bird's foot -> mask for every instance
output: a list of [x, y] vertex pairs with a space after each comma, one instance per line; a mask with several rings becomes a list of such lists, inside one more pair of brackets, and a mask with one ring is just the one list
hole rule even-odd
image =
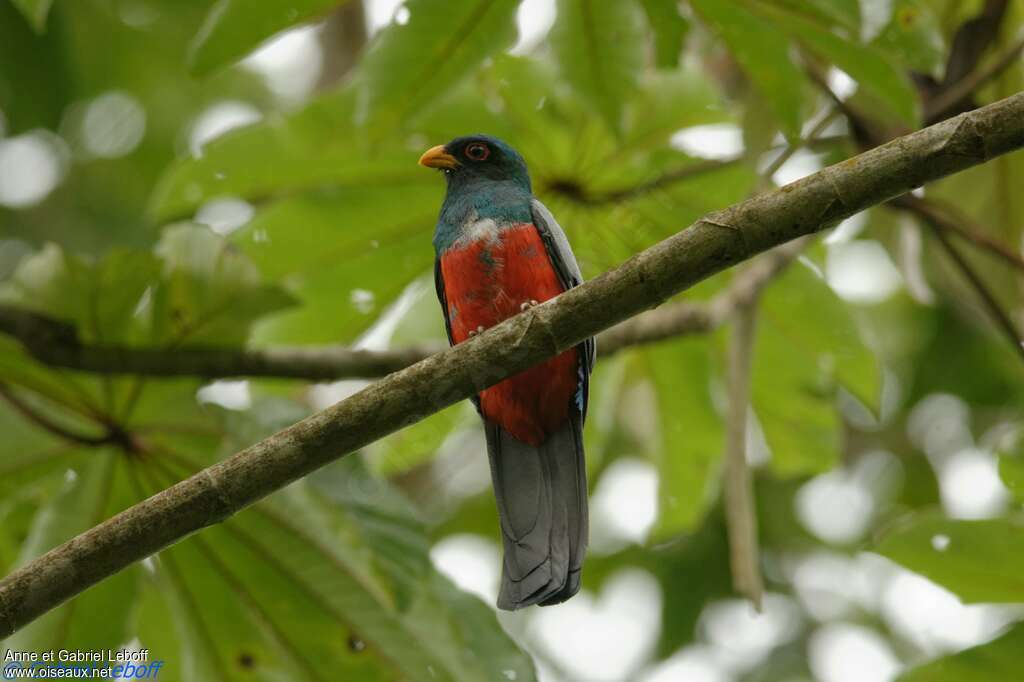
[[483, 326], [478, 326], [477, 329], [468, 331], [468, 335], [471, 337], [476, 336], [476, 335], [485, 331], [485, 327]]
[[525, 301], [521, 303], [520, 308], [521, 312], [529, 309], [540, 304], [537, 302], [539, 301], [531, 299], [532, 300]]

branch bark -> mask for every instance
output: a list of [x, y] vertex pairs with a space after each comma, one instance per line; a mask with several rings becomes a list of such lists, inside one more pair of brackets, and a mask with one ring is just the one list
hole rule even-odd
[[795, 182], [707, 216], [690, 227], [630, 258], [623, 265], [460, 344], [382, 379], [336, 405], [307, 418], [137, 504], [14, 571], [0, 583], [0, 637], [4, 637], [97, 582], [200, 529], [216, 523], [325, 464], [572, 347], [588, 337], [656, 305], [705, 278], [765, 250], [832, 225], [860, 211], [932, 181], [1024, 146], [1024, 97], [1022, 93], [898, 139]]

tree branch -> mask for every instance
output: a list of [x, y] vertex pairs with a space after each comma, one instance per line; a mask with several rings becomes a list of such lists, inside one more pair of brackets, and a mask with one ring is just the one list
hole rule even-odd
[[[173, 349], [84, 345], [78, 342], [71, 327], [60, 321], [16, 308], [0, 305], [0, 331], [18, 339], [34, 358], [47, 365], [102, 374], [127, 374], [147, 376], [196, 376], [204, 378], [261, 377], [290, 378], [323, 381], [347, 378], [377, 378], [408, 367], [443, 349], [440, 345], [378, 351], [354, 350], [343, 347], [306, 348], [282, 348], [255, 350], [228, 348], [177, 348]], [[598, 343], [599, 357], [608, 357], [627, 347], [657, 342], [668, 338], [711, 331], [719, 327], [738, 305], [786, 266], [800, 251], [794, 244], [788, 244], [767, 254], [737, 276], [727, 289], [707, 302], [678, 302], [642, 314], [599, 335]]]
[[920, 214], [928, 225], [947, 255], [975, 291], [997, 326], [1014, 348], [1018, 355], [1024, 360], [1024, 345], [1014, 324], [995, 296], [949, 240], [942, 224], [933, 221], [928, 214]]
[[[681, 168], [667, 172], [648, 181], [622, 188], [597, 192], [591, 192], [574, 180], [549, 179], [542, 182], [545, 191], [556, 193], [569, 200], [586, 206], [597, 206], [613, 204], [638, 197], [699, 176], [733, 166], [749, 159], [745, 152], [725, 159], [703, 159]], [[817, 148], [848, 139], [846, 135], [823, 137], [810, 136], [793, 145], [781, 145], [777, 148], [786, 160], [801, 147]]]
[[956, 109], [966, 100], [987, 83], [998, 76], [1018, 59], [1024, 49], [1024, 37], [1020, 37], [1017, 42], [984, 68], [978, 68], [972, 71], [959, 80], [937, 91], [926, 103], [925, 120], [931, 122], [940, 120]]
[[940, 87], [943, 91], [949, 89], [975, 71], [980, 60], [989, 47], [996, 41], [1009, 4], [1009, 0], [986, 0], [979, 14], [963, 23], [958, 29], [953, 39], [946, 65], [943, 82]]
[[952, 232], [967, 241], [999, 258], [1015, 269], [1024, 271], [1024, 258], [1008, 246], [986, 234], [981, 226], [972, 224], [969, 218], [961, 213], [954, 207], [938, 200], [928, 198], [922, 199], [909, 194], [890, 202], [890, 205], [913, 214], [928, 222], [938, 228]]
[[927, 183], [1024, 146], [1024, 92], [883, 145], [786, 186], [704, 217], [692, 226], [630, 258], [624, 264], [457, 345], [383, 379], [327, 409], [305, 419], [139, 503], [19, 568], [0, 582], [0, 638], [7, 635], [104, 578], [194, 532], [218, 522], [323, 465], [574, 346], [586, 338], [656, 305], [707, 277], [770, 248], [830, 226], [858, 212]]
[[756, 329], [757, 297], [738, 309], [733, 319], [733, 332], [729, 342], [728, 361], [728, 406], [727, 437], [724, 467], [724, 497], [730, 552], [730, 564], [734, 591], [750, 599], [756, 610], [760, 613], [764, 588], [760, 567], [757, 521], [752, 479], [746, 456], [747, 448], [747, 428], [749, 412], [751, 363]]

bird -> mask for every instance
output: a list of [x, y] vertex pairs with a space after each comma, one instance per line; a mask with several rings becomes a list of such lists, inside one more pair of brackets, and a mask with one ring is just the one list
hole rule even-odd
[[[480, 392], [472, 399], [483, 420], [488, 456], [503, 542], [502, 576], [496, 606], [507, 611], [534, 605], [545, 606], [562, 603], [578, 592], [588, 539], [587, 482], [582, 428], [587, 410], [589, 377], [595, 356], [595, 340], [591, 339]], [[435, 282], [450, 345], [458, 344], [583, 282], [580, 270], [565, 234], [549, 210], [534, 196], [525, 159], [507, 143], [488, 135], [468, 135], [428, 149], [419, 160], [420, 165], [444, 172], [446, 192], [434, 234]]]

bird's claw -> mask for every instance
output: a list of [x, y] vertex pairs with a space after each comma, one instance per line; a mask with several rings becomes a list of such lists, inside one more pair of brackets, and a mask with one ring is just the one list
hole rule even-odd
[[481, 325], [476, 328], [478, 329], [468, 331], [468, 336], [472, 337], [476, 335], [485, 331], [485, 327]]
[[522, 302], [520, 308], [521, 312], [529, 309], [535, 306], [539, 305], [538, 300], [531, 299], [531, 300]]

